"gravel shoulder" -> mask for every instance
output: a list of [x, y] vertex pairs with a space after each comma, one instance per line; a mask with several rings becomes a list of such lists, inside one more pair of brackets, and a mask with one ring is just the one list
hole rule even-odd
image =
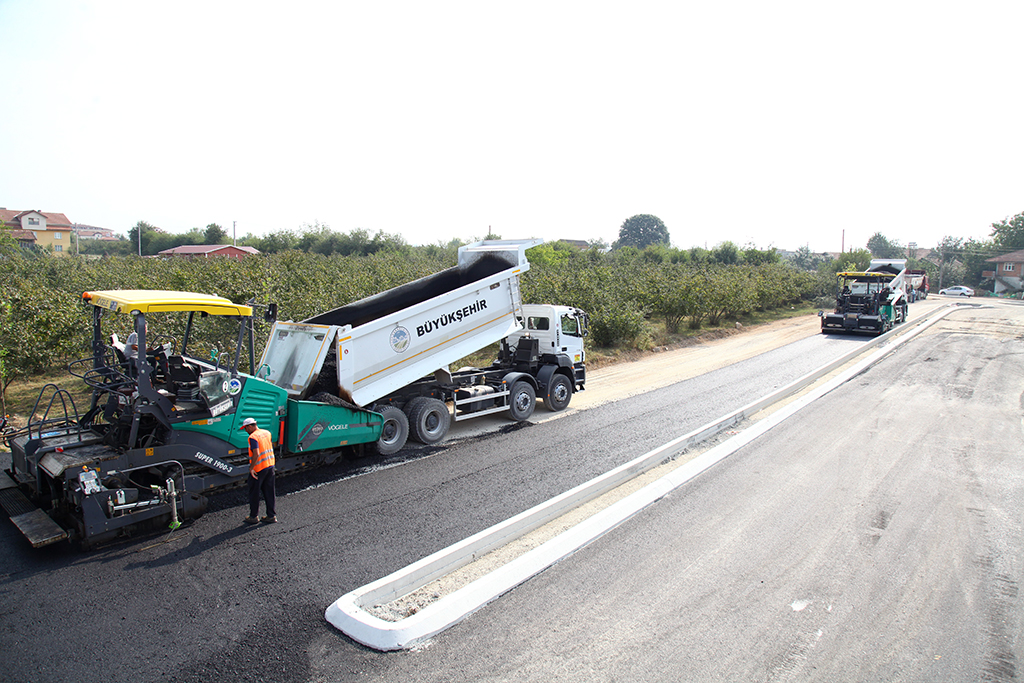
[[723, 337], [706, 341], [698, 340], [696, 344], [647, 354], [637, 360], [617, 363], [589, 371], [586, 391], [573, 396], [572, 406], [576, 409], [585, 409], [667, 386], [756, 356], [820, 332], [820, 323], [817, 315], [807, 315], [730, 331]]

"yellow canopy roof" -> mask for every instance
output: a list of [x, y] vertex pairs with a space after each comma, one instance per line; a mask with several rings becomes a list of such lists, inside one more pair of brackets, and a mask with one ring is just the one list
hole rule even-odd
[[88, 303], [108, 310], [127, 313], [137, 311], [142, 313], [191, 311], [204, 312], [213, 315], [252, 316], [252, 307], [234, 303], [224, 297], [198, 293], [157, 290], [105, 290], [83, 293], [82, 298]]

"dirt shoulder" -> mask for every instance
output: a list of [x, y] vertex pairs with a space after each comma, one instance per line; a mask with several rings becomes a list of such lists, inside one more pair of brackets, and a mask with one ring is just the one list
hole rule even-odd
[[810, 314], [749, 327], [720, 330], [696, 337], [685, 345], [676, 348], [651, 351], [630, 360], [607, 365], [588, 371], [586, 390], [573, 396], [572, 408], [583, 409], [639, 394], [673, 384], [750, 358], [820, 332], [820, 321], [817, 315]]

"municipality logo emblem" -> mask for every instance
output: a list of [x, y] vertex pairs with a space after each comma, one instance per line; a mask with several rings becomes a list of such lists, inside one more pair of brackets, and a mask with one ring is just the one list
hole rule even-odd
[[392, 331], [390, 337], [390, 344], [393, 350], [397, 353], [402, 353], [408, 348], [411, 341], [411, 336], [407, 328], [401, 326], [397, 326]]

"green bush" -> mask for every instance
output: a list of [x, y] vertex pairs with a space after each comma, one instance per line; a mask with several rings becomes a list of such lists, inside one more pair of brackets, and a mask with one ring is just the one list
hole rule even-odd
[[600, 304], [590, 315], [590, 337], [593, 344], [603, 347], [612, 347], [619, 346], [627, 348], [643, 349], [650, 348], [651, 336], [650, 326], [641, 312], [622, 305], [608, 304]]

